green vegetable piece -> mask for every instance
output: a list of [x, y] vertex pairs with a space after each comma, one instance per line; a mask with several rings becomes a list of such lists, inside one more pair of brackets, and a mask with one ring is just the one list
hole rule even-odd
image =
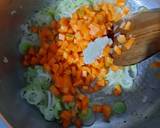
[[29, 103], [33, 105], [37, 105], [39, 103], [43, 100], [45, 96], [43, 92], [42, 91], [34, 90], [30, 90], [28, 89], [27, 91], [27, 88], [25, 93], [24, 91], [22, 97], [25, 98], [28, 102]]
[[122, 114], [122, 113], [126, 112], [127, 108], [126, 104], [122, 101], [117, 101], [119, 102], [114, 103], [113, 108], [113, 112], [117, 114]]
[[48, 107], [42, 104], [38, 105], [37, 106], [42, 114], [43, 114], [44, 118], [49, 121], [53, 121], [55, 117], [54, 108], [50, 106], [51, 107]]
[[62, 111], [62, 107], [59, 99], [56, 99], [56, 103], [54, 107], [54, 113], [55, 119], [58, 119], [56, 120], [60, 119], [60, 115], [59, 112]]
[[25, 42], [21, 42], [19, 45], [19, 51], [21, 54], [25, 54], [27, 51], [32, 45], [31, 43]]
[[51, 78], [49, 74], [43, 70], [44, 69], [40, 66], [36, 66], [33, 68], [28, 68], [27, 72], [25, 73], [25, 77], [28, 84], [32, 85], [34, 88], [38, 88], [44, 90], [48, 90], [48, 88], [50, 85]]
[[87, 113], [80, 113], [79, 118], [80, 116], [80, 120], [81, 119], [84, 121], [88, 121], [92, 119], [93, 115], [93, 112], [90, 108], [89, 110], [88, 108]]
[[61, 111], [62, 109], [61, 105], [58, 101], [55, 106], [55, 108], [57, 111]]
[[69, 110], [73, 108], [75, 104], [76, 103], [72, 102], [70, 103], [64, 104], [65, 109]]

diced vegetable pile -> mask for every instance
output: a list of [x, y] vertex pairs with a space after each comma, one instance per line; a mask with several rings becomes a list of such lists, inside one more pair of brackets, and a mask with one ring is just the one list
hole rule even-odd
[[[26, 43], [20, 44], [21, 53], [23, 53], [23, 65], [29, 68], [26, 73], [27, 86], [21, 92], [23, 98], [25, 98], [29, 103], [38, 107], [46, 120], [51, 120], [55, 119], [59, 120], [63, 127], [66, 128], [73, 124], [78, 128], [82, 127], [86, 122], [90, 122], [94, 116], [93, 112], [98, 113], [102, 113], [105, 119], [108, 120], [112, 114], [112, 109], [111, 105], [105, 104], [98, 104], [90, 105], [90, 100], [88, 95], [95, 93], [105, 88], [108, 83], [106, 76], [111, 69], [113, 72], [120, 71], [124, 68], [114, 65], [112, 55], [114, 54], [121, 55], [123, 47], [127, 49], [130, 49], [134, 42], [134, 38], [121, 34], [117, 35], [117, 43], [114, 43], [114, 39], [115, 35], [114, 30], [114, 24], [128, 14], [129, 10], [125, 5], [125, 0], [117, 0], [116, 4], [106, 3], [98, 3], [94, 5], [84, 5], [79, 8], [69, 17], [62, 17], [58, 20], [54, 19], [48, 24], [43, 25], [41, 24], [35, 25], [30, 28], [30, 31], [38, 36], [39, 45], [34, 45], [31, 43]], [[93, 62], [87, 65], [84, 61], [84, 51], [88, 46], [92, 42], [98, 38], [104, 37], [105, 36], [112, 39], [113, 43], [108, 43], [103, 50], [102, 55]], [[116, 85], [112, 93], [116, 96], [120, 96], [122, 92], [121, 84], [115, 83]], [[125, 111], [125, 105], [122, 103], [117, 103], [113, 109], [118, 113]], [[129, 31], [131, 24], [129, 21], [120, 26], [125, 31]], [[121, 9], [121, 12], [116, 10]], [[133, 82], [133, 79], [129, 80]]]

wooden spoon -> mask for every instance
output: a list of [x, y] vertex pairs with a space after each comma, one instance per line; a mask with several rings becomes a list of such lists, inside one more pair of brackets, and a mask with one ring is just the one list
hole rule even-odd
[[[136, 38], [136, 41], [134, 45], [132, 46], [130, 50], [123, 49], [123, 51], [122, 55], [118, 56], [116, 55], [112, 56], [114, 57], [114, 64], [121, 66], [125, 66], [135, 64], [140, 62], [157, 53], [160, 52], [160, 10], [152, 10], [150, 11], [138, 13], [130, 17], [129, 19], [132, 23], [132, 25], [131, 30], [126, 34], [129, 35], [134, 35], [132, 36]], [[121, 22], [122, 24], [122, 21]]]

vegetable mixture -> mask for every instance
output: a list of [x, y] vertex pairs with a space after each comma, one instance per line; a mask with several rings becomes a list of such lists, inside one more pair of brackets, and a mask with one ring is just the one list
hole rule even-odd
[[[119, 67], [114, 65], [113, 54], [121, 55], [122, 51], [122, 48], [130, 49], [134, 42], [134, 38], [130, 36], [128, 37], [120, 32], [115, 33], [115, 24], [129, 13], [129, 8], [125, 6], [125, 0], [117, 0], [111, 3], [109, 2], [101, 2], [99, 3], [95, 0], [79, 0], [75, 1], [61, 0], [45, 8], [39, 12], [26, 24], [22, 26], [23, 34], [19, 48], [22, 55], [22, 63], [27, 70], [25, 76], [27, 86], [24, 87], [21, 92], [21, 96], [30, 104], [35, 105], [43, 115], [46, 120], [51, 121], [56, 120], [60, 122], [64, 128], [74, 125], [79, 128], [86, 124], [89, 124], [93, 119], [95, 113], [102, 113], [105, 120], [109, 120], [113, 112], [118, 113], [123, 113], [126, 109], [126, 105], [120, 101], [113, 106], [106, 104], [97, 104], [91, 103], [89, 95], [103, 90], [106, 94], [111, 86], [111, 91], [114, 96], [120, 96], [122, 93], [122, 89], [127, 89], [133, 85], [133, 81], [137, 74], [136, 66], [126, 67]], [[123, 31], [129, 31], [131, 24], [129, 20], [120, 26]], [[118, 43], [115, 43], [115, 36]]]

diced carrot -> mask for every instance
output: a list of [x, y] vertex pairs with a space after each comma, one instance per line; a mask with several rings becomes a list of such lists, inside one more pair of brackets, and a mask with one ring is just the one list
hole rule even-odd
[[23, 62], [24, 67], [25, 66], [29, 66], [29, 62], [25, 60]]
[[82, 71], [82, 75], [83, 77], [87, 77], [87, 71]]
[[50, 91], [56, 96], [60, 96], [60, 92], [59, 91], [53, 84], [50, 88]]
[[[93, 9], [96, 11], [100, 11], [101, 9], [101, 7], [97, 4], [93, 6]], [[104, 8], [102, 7], [103, 10], [107, 10], [109, 8]]]
[[159, 68], [160, 66], [160, 61], [156, 61], [152, 63], [151, 66], [151, 67], [155, 68]]
[[80, 79], [80, 80], [74, 83], [73, 85], [74, 87], [78, 87], [82, 85], [83, 85], [83, 80]]
[[115, 65], [111, 65], [111, 67], [110, 67], [112, 71], [116, 71], [115, 72], [119, 70], [120, 68], [120, 67]]
[[[105, 3], [101, 5], [101, 9], [104, 11], [108, 10], [108, 8], [107, 3], [106, 5]], [[97, 7], [96, 4], [95, 6]]]
[[49, 44], [48, 43], [44, 43], [40, 46], [42, 47], [47, 51], [49, 47]]
[[91, 74], [92, 70], [91, 72], [92, 69], [86, 66], [82, 66], [84, 67], [81, 67], [83, 71], [85, 71], [90, 74]]
[[85, 80], [85, 85], [88, 85], [89, 86], [92, 80], [92, 76], [90, 75], [86, 77]]
[[63, 128], [68, 128], [71, 123], [71, 121], [66, 120], [62, 120], [62, 124]]
[[78, 14], [77, 13], [73, 13], [72, 15], [72, 19], [77, 20], [78, 20]]
[[58, 48], [57, 44], [56, 43], [52, 43], [50, 46], [50, 50], [55, 53], [56, 53], [56, 52]]
[[124, 26], [124, 30], [129, 31], [131, 28], [131, 21], [127, 21], [126, 25]]
[[59, 74], [60, 74], [64, 73], [63, 66], [61, 62], [59, 65], [59, 71], [58, 69]]
[[58, 30], [59, 33], [66, 33], [68, 30], [68, 26], [63, 26], [65, 25], [61, 26]]
[[92, 68], [91, 71], [90, 76], [92, 72], [93, 76], [94, 74], [94, 77], [98, 75], [99, 74], [99, 70], [95, 69], [97, 68]]
[[44, 64], [44, 69], [49, 72], [50, 72], [51, 69], [49, 65], [48, 64]]
[[82, 87], [84, 91], [85, 89], [87, 91], [89, 87], [88, 86], [84, 86]]
[[74, 32], [72, 28], [69, 28], [68, 31], [69, 34], [74, 34]]
[[59, 22], [61, 26], [62, 25], [68, 26], [69, 24], [69, 19], [64, 17], [62, 17]]
[[33, 47], [31, 47], [30, 49], [29, 47], [28, 54], [32, 55], [35, 55], [35, 51]]
[[41, 47], [39, 50], [39, 55], [44, 56], [46, 54], [46, 50], [45, 49]]
[[105, 49], [103, 51], [103, 55], [106, 56], [104, 57], [109, 56], [111, 48], [109, 46], [105, 47]]
[[110, 57], [105, 57], [105, 66], [108, 67], [113, 64], [113, 59]]
[[70, 75], [64, 75], [63, 78], [63, 82], [65, 86], [70, 87], [72, 86], [72, 82], [71, 77]]
[[34, 33], [38, 33], [39, 29], [38, 27], [32, 26], [31, 31]]
[[128, 40], [124, 45], [124, 46], [128, 51], [130, 49], [135, 42], [135, 38], [132, 38]]
[[110, 117], [112, 113], [112, 109], [110, 105], [103, 105], [102, 107], [102, 111], [105, 119], [108, 120]]
[[126, 39], [125, 35], [119, 35], [117, 38], [118, 42], [122, 44], [126, 43]]
[[[113, 20], [113, 17], [115, 13], [115, 9], [114, 6], [112, 4], [108, 4], [108, 9], [107, 9], [108, 11], [106, 13], [108, 14], [109, 13], [110, 15], [108, 15], [108, 18], [109, 20]], [[110, 13], [109, 12], [110, 12]]]
[[57, 64], [53, 64], [51, 69], [55, 74], [59, 69], [59, 65]]
[[106, 83], [104, 79], [101, 79], [97, 81], [97, 85], [103, 87], [104, 87]]
[[43, 64], [47, 63], [47, 58], [46, 57], [42, 57], [40, 60], [40, 64], [45, 65]]
[[76, 76], [76, 70], [77, 70], [75, 66], [73, 66], [71, 67], [72, 73], [73, 74], [71, 75]]
[[60, 89], [62, 89], [64, 85], [63, 78], [62, 76], [61, 78], [59, 74], [54, 74], [54, 77], [53, 77], [55, 81], [55, 86], [59, 88]]
[[76, 91], [74, 87], [72, 87], [74, 86], [70, 87], [70, 91], [74, 96], [76, 92]]
[[82, 105], [80, 101], [77, 101], [76, 106], [79, 110], [80, 109], [82, 108]]
[[56, 63], [56, 59], [54, 58], [50, 58], [48, 62], [49, 65], [51, 66], [55, 64]]
[[78, 99], [82, 100], [86, 97], [82, 94], [79, 94], [78, 97]]
[[126, 15], [129, 13], [129, 8], [128, 7], [124, 7], [123, 10], [123, 14]]
[[101, 24], [105, 22], [107, 18], [106, 19], [106, 15], [104, 11], [99, 12], [101, 13], [96, 14], [96, 18], [95, 19], [96, 21], [95, 22], [99, 24]]
[[82, 35], [80, 32], [77, 32], [76, 31], [75, 36], [77, 40], [81, 40], [83, 36]]
[[124, 6], [126, 2], [126, 0], [116, 0], [117, 7], [118, 6]]
[[122, 93], [122, 89], [121, 84], [120, 86], [119, 84], [115, 86], [113, 90], [113, 94], [116, 96], [120, 96]]
[[68, 103], [72, 102], [74, 99], [75, 98], [71, 95], [64, 95], [62, 98], [63, 102]]
[[60, 115], [61, 120], [64, 128], [68, 128], [71, 123], [72, 113], [72, 111], [69, 111], [65, 110], [61, 112]]
[[61, 91], [65, 94], [68, 94], [69, 92], [69, 87], [63, 87]]
[[67, 69], [67, 71], [66, 69], [64, 73], [67, 75], [71, 75], [72, 73], [70, 69]]
[[90, 24], [89, 26], [90, 30], [90, 34], [95, 37], [100, 30], [99, 26], [96, 24]]
[[80, 119], [76, 119], [74, 122], [74, 123], [76, 126], [76, 128], [82, 128], [82, 121]]
[[39, 32], [39, 36], [42, 42], [43, 41], [49, 41], [53, 40], [53, 34], [49, 28], [47, 27], [41, 27], [40, 31]]
[[116, 45], [114, 46], [114, 50], [117, 55], [121, 55], [122, 53], [122, 52], [121, 48]]
[[105, 85], [99, 85], [97, 83], [93, 89], [94, 89], [94, 92], [96, 92], [102, 89]]
[[76, 73], [76, 78], [80, 80], [82, 76], [82, 71], [81, 70], [77, 70]]
[[76, 112], [73, 108], [73, 110], [71, 110], [72, 117], [76, 117], [77, 111]]
[[81, 102], [82, 102], [82, 109], [85, 110], [87, 109], [89, 104], [89, 100], [88, 97], [85, 96]]
[[35, 65], [38, 64], [38, 61], [36, 57], [32, 57], [31, 60], [31, 65]]
[[55, 20], [53, 20], [50, 25], [52, 29], [57, 29], [58, 25], [58, 22]]
[[100, 71], [99, 75], [101, 78], [105, 77], [105, 76], [107, 72], [108, 71], [104, 68], [103, 67]]
[[102, 112], [102, 106], [97, 104], [94, 104], [93, 107], [93, 111], [96, 112]]

